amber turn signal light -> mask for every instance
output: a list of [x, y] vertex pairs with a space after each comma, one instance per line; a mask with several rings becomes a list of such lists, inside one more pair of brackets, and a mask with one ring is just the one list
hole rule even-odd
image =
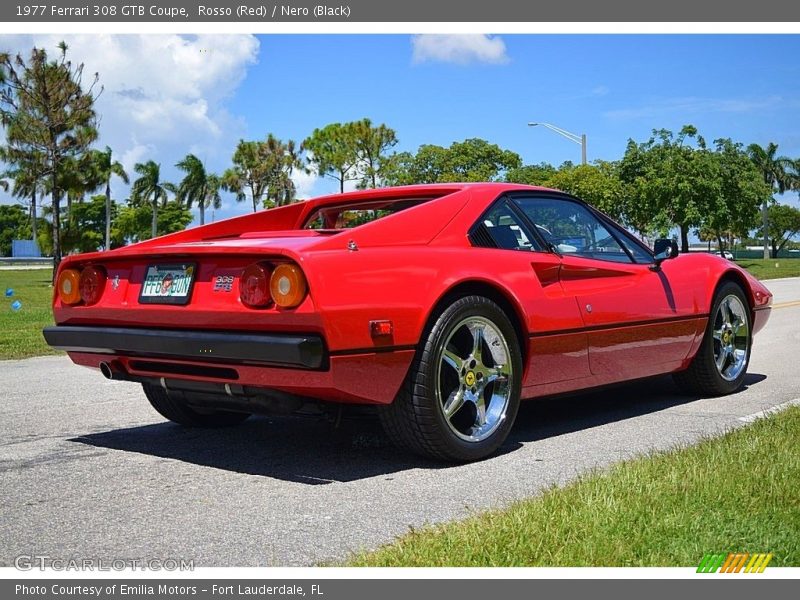
[[270, 292], [273, 299], [277, 305], [283, 308], [292, 308], [297, 306], [302, 302], [306, 295], [307, 291], [307, 282], [303, 273], [299, 267], [293, 264], [284, 263], [275, 267], [270, 278]]
[[61, 271], [57, 280], [57, 293], [62, 304], [69, 305], [73, 305], [77, 304], [81, 301], [80, 282], [80, 273], [75, 269], [68, 268]]

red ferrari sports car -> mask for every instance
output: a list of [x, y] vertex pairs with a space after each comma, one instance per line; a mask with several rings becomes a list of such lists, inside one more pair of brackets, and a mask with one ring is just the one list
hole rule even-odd
[[67, 351], [76, 364], [100, 369], [107, 378], [140, 382], [149, 401], [165, 418], [191, 427], [236, 424], [252, 413], [297, 410], [309, 401], [374, 405], [390, 438], [420, 454], [453, 461], [479, 460], [495, 451], [510, 432], [520, 401], [668, 373], [684, 388], [700, 395], [727, 394], [743, 386], [754, 335], [767, 321], [773, 296], [762, 284], [732, 262], [704, 253], [678, 255], [674, 242], [659, 239], [653, 251], [615, 222], [575, 197], [549, 189], [495, 183], [426, 185], [370, 190], [318, 198], [190, 229], [108, 252], [69, 256], [59, 267], [54, 298], [55, 325], [43, 330], [48, 344]]

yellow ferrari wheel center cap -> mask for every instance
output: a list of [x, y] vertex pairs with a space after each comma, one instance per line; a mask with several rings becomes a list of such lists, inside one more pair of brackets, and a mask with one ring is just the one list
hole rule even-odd
[[465, 383], [469, 386], [470, 386], [474, 385], [476, 378], [474, 372], [470, 371], [466, 374], [465, 379]]

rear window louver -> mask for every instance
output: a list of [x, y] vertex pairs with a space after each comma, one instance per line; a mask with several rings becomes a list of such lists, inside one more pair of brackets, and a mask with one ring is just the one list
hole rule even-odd
[[490, 234], [485, 224], [482, 223], [473, 229], [469, 236], [470, 241], [474, 246], [488, 248], [497, 248], [497, 244]]

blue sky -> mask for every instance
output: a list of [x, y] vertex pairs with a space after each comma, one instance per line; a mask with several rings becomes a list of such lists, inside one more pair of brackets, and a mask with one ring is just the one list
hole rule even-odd
[[[230, 104], [232, 112], [247, 115], [248, 135], [256, 136], [270, 130], [281, 136], [300, 138], [317, 125], [367, 116], [395, 127], [400, 139], [399, 149], [413, 150], [423, 143], [447, 144], [470, 137], [482, 137], [518, 152], [526, 162], [580, 160], [579, 147], [545, 130], [527, 128], [527, 121], [546, 121], [588, 136], [589, 160], [620, 158], [628, 138], [646, 139], [653, 128], [677, 128], [693, 122], [708, 139], [725, 136], [746, 142], [777, 142], [788, 155], [800, 155], [800, 36], [618, 36], [602, 35], [560, 36], [502, 35], [506, 60], [485, 64], [476, 58], [464, 65], [438, 60], [414, 61], [409, 36], [338, 36], [262, 37], [258, 65], [251, 70]], [[295, 93], [280, 93], [280, 81]]]
[[[395, 128], [400, 141], [396, 149], [414, 151], [422, 143], [446, 144], [477, 136], [519, 153], [525, 163], [580, 161], [580, 147], [544, 129], [527, 127], [527, 121], [546, 121], [588, 137], [588, 160], [620, 158], [629, 137], [643, 142], [654, 128], [679, 129], [683, 124], [693, 123], [708, 140], [725, 136], [741, 142], [778, 143], [782, 154], [800, 158], [800, 36], [684, 35], [573, 35], [429, 36], [389, 35], [130, 36], [2, 36], [3, 48], [28, 49], [34, 44], [50, 47], [65, 37], [76, 60], [85, 60], [88, 70], [98, 70], [106, 88], [99, 107], [103, 115], [100, 145], [110, 144], [126, 165], [152, 157], [161, 162], [166, 180], [180, 178], [172, 165], [190, 150], [199, 154], [215, 172], [226, 168], [238, 138], [257, 139], [269, 133], [300, 141], [317, 126], [367, 117]], [[332, 191], [336, 184], [307, 175], [297, 182], [303, 196]], [[245, 212], [247, 206], [228, 199], [216, 218]], [[113, 193], [120, 199], [128, 190], [117, 183]]]

